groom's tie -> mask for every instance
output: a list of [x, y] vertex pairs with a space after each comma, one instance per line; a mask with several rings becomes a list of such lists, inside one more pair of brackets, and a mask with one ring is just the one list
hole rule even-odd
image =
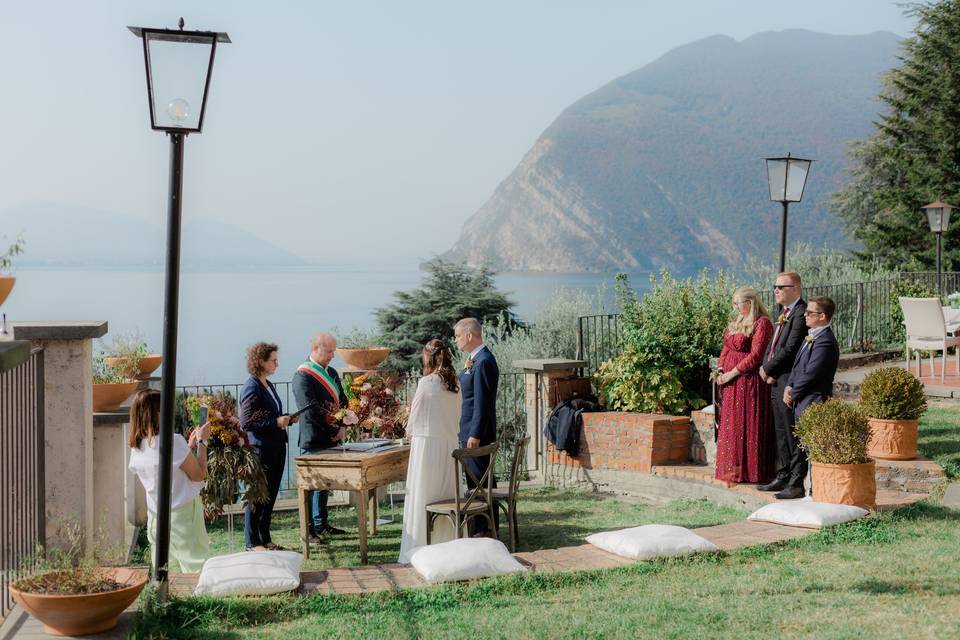
[[785, 324], [790, 312], [792, 311], [792, 308], [787, 308], [783, 315], [784, 317], [784, 323], [782, 324], [778, 323], [775, 333], [771, 342], [769, 350], [767, 356], [768, 361], [772, 356], [780, 334], [782, 329]]

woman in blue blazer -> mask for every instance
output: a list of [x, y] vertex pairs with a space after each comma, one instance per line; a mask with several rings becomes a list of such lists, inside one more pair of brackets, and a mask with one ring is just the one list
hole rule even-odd
[[272, 542], [270, 531], [272, 513], [282, 479], [286, 459], [287, 427], [296, 420], [284, 414], [282, 404], [274, 386], [267, 378], [278, 369], [277, 344], [259, 342], [248, 349], [247, 366], [250, 375], [241, 392], [239, 400], [241, 428], [245, 430], [263, 465], [269, 491], [269, 502], [256, 505], [246, 505], [244, 519], [247, 551], [263, 548], [274, 550], [282, 548]]

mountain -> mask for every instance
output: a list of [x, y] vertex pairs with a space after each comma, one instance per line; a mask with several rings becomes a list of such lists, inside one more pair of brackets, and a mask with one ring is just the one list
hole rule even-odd
[[[163, 224], [153, 224], [113, 212], [70, 205], [43, 202], [26, 204], [0, 211], [0, 239], [5, 235], [9, 241], [21, 232], [25, 240], [25, 252], [15, 260], [18, 266], [160, 267], [164, 265], [166, 246], [165, 214]], [[205, 218], [186, 219], [181, 230], [181, 266], [185, 268], [206, 268], [280, 266], [298, 266], [306, 263], [303, 259], [228, 223]]]
[[848, 143], [869, 133], [879, 108], [880, 74], [897, 64], [898, 36], [881, 32], [860, 36], [839, 36], [794, 30], [759, 33], [740, 42], [718, 35], [676, 48], [657, 60], [596, 90], [565, 109], [482, 207], [467, 220], [454, 247], [442, 257], [509, 270], [558, 271], [654, 270], [665, 267], [684, 274], [706, 266], [736, 267], [747, 255], [770, 256], [779, 248], [781, 205], [770, 201], [763, 158], [787, 154], [814, 159], [803, 201], [790, 207], [789, 240], [836, 247], [849, 246], [840, 224], [827, 208], [826, 198], [842, 181]]

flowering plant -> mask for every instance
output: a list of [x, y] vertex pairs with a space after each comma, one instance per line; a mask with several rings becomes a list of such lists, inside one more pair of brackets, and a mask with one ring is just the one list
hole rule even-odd
[[960, 292], [953, 292], [946, 297], [947, 302], [949, 307], [954, 308], [960, 308]]
[[227, 391], [214, 394], [185, 396], [184, 403], [186, 412], [194, 429], [200, 426], [201, 407], [208, 407], [207, 419], [211, 424], [207, 458], [207, 476], [201, 496], [204, 506], [205, 515], [209, 518], [222, 514], [224, 506], [235, 503], [240, 493], [239, 482], [244, 483], [243, 501], [250, 504], [260, 504], [268, 501], [269, 495], [265, 474], [259, 457], [249, 442], [248, 436], [240, 427], [239, 420], [236, 416], [236, 401]]
[[344, 413], [344, 418], [340, 422], [348, 427], [345, 440], [360, 440], [371, 437], [394, 438], [403, 438], [406, 421], [407, 411], [396, 398], [393, 389], [396, 379], [379, 374], [365, 374], [354, 377], [350, 374], [344, 374], [344, 392], [348, 399], [348, 406], [340, 411]]

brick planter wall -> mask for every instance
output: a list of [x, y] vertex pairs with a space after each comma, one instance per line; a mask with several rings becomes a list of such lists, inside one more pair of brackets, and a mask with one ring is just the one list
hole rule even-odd
[[584, 424], [579, 455], [575, 459], [547, 444], [548, 464], [595, 470], [611, 470], [650, 473], [652, 465], [686, 462], [689, 456], [691, 428], [689, 417], [617, 412], [583, 413]]

